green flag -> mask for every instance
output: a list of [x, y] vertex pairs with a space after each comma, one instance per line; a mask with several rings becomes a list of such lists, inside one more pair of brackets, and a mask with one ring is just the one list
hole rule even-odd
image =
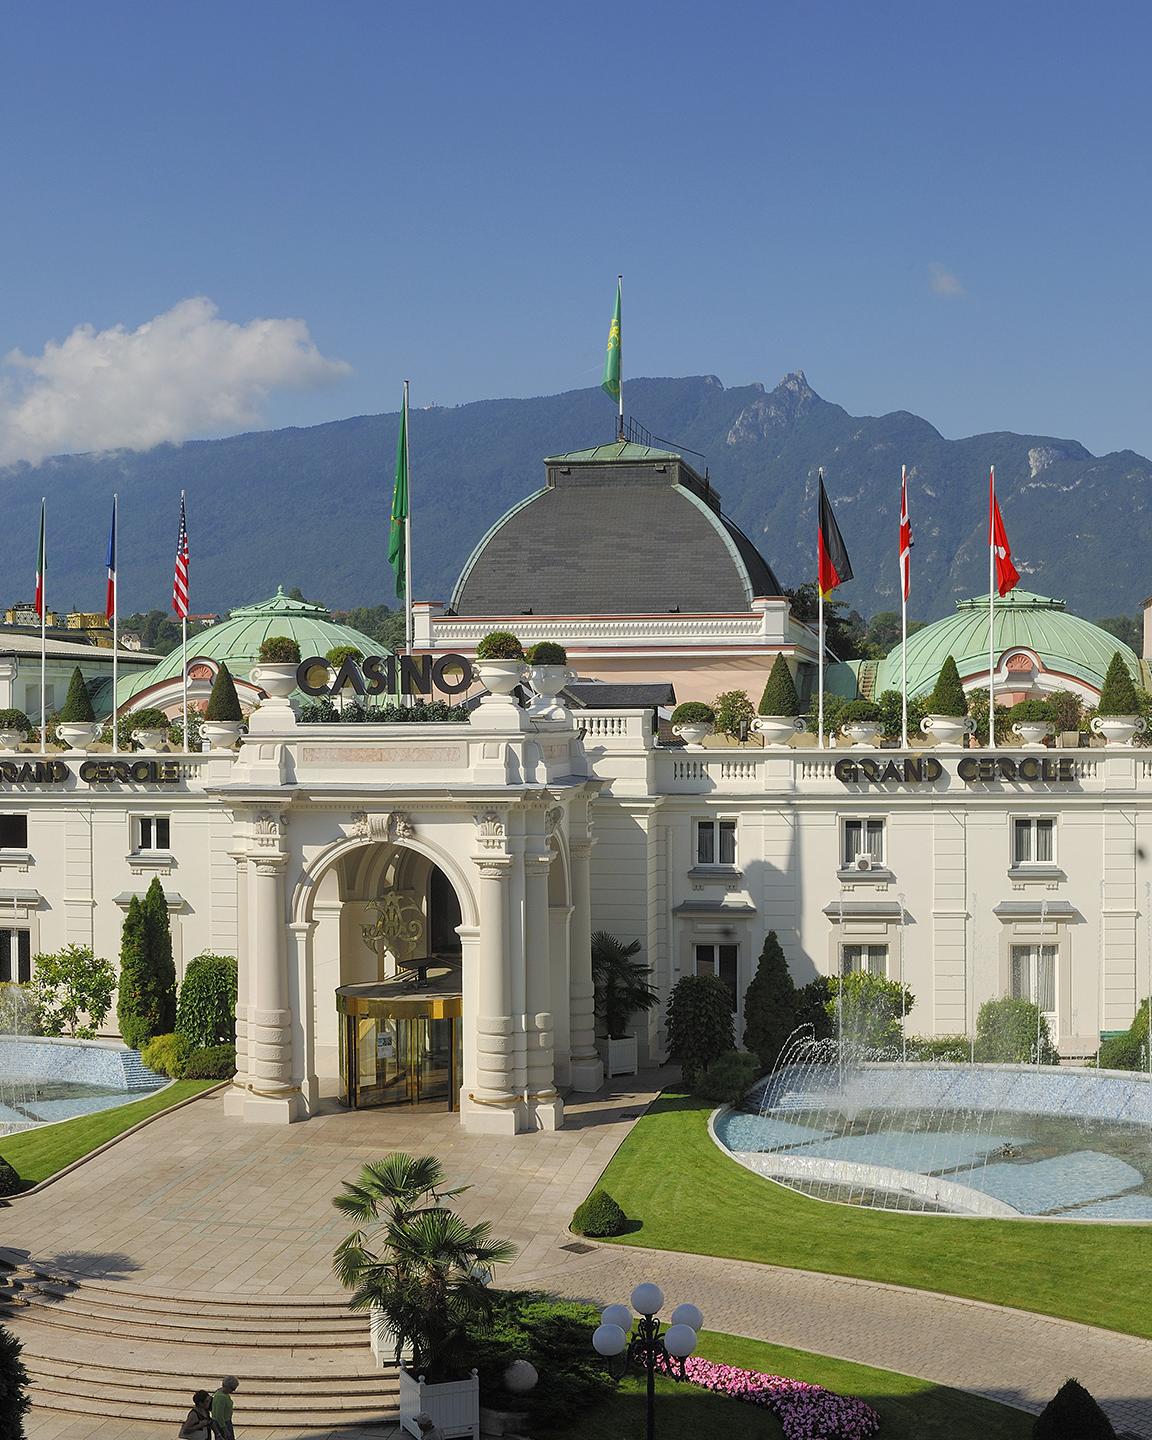
[[406, 397], [401, 416], [391, 511], [388, 551], [388, 559], [394, 571], [396, 597], [404, 597], [406, 590], [406, 575], [407, 521], [409, 512], [408, 467], [408, 427]]
[[621, 284], [618, 280], [618, 287], [614, 311], [610, 327], [601, 388], [614, 399], [619, 399], [621, 390]]

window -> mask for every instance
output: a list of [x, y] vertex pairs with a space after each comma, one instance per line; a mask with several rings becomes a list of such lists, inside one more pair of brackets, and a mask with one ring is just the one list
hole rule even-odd
[[0, 850], [26, 850], [28, 843], [28, 817], [24, 814], [0, 814]]
[[1052, 864], [1054, 860], [1054, 842], [1055, 818], [1013, 818], [1012, 862], [1014, 866], [1034, 864]]
[[167, 852], [170, 848], [170, 817], [137, 817], [137, 849], [141, 851], [162, 851]]
[[857, 861], [866, 855], [874, 866], [882, 866], [884, 859], [884, 846], [885, 824], [884, 819], [848, 819], [843, 821], [842, 869], [857, 869]]
[[734, 866], [736, 862], [736, 821], [732, 819], [701, 820], [696, 823], [696, 864], [701, 865], [718, 865]]
[[25, 929], [0, 929], [0, 983], [9, 982], [27, 983], [31, 979], [30, 932]]
[[858, 944], [846, 944], [841, 946], [841, 972], [845, 975], [862, 972], [883, 976], [887, 976], [888, 960], [888, 947], [884, 945]]
[[1012, 998], [1028, 1000], [1035, 1004], [1046, 1017], [1054, 1017], [1056, 1010], [1056, 967], [1057, 945], [1012, 945], [1010, 959], [1010, 992]]
[[694, 948], [695, 956], [695, 973], [699, 976], [718, 976], [729, 989], [734, 1011], [737, 1006], [737, 965], [738, 949], [737, 945], [721, 944], [696, 944]]

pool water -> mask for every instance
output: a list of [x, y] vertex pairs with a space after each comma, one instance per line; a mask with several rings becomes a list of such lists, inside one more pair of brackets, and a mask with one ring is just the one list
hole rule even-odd
[[141, 1098], [142, 1091], [129, 1092], [97, 1085], [62, 1081], [44, 1081], [19, 1087], [19, 1094], [7, 1094], [0, 1102], [0, 1135], [38, 1125], [72, 1118], [119, 1106]]

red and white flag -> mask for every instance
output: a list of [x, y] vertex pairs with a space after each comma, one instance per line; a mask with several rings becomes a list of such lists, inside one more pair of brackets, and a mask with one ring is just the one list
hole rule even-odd
[[181, 492], [179, 533], [176, 551], [173, 596], [173, 608], [177, 616], [184, 620], [188, 617], [189, 583], [189, 545], [185, 509], [185, 494]]
[[900, 526], [899, 545], [902, 597], [906, 602], [910, 594], [910, 551], [913, 543], [909, 517], [906, 478], [906, 469], [902, 465]]
[[1020, 575], [1014, 564], [1010, 546], [995, 493], [995, 471], [993, 466], [990, 472], [990, 522], [989, 543], [994, 555], [996, 583], [998, 594], [1002, 598], [1019, 583]]

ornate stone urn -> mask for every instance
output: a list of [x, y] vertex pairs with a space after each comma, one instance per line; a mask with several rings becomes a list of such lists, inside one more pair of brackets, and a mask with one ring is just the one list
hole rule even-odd
[[517, 659], [496, 659], [474, 661], [474, 667], [481, 681], [490, 692], [489, 698], [504, 703], [514, 703], [513, 696], [525, 673], [525, 661]]
[[59, 724], [56, 728], [57, 737], [65, 743], [70, 750], [79, 751], [87, 751], [95, 744], [100, 728], [99, 724], [94, 722], [68, 722]]
[[0, 728], [0, 752], [10, 753], [16, 751], [25, 740], [26, 736], [24, 730], [9, 728]]
[[[559, 692], [574, 676], [574, 672], [565, 664], [531, 665], [527, 673], [535, 695], [528, 707], [528, 713], [535, 718], [550, 719], [567, 719], [568, 711], [557, 699]], [[495, 662], [480, 662], [487, 665]]]
[[1020, 721], [1012, 725], [1012, 733], [1020, 739], [1022, 748], [1031, 749], [1044, 749], [1044, 740], [1052, 731], [1052, 724], [1045, 722]]
[[686, 745], [697, 748], [702, 748], [702, 742], [709, 735], [713, 733], [715, 723], [708, 721], [682, 722], [672, 726], [673, 733], [680, 737]]
[[231, 750], [239, 739], [243, 729], [243, 721], [208, 721], [201, 722], [201, 736], [209, 742], [212, 751]]
[[880, 722], [859, 720], [849, 722], [841, 727], [841, 731], [851, 742], [854, 747], [863, 748], [875, 748], [882, 729]]
[[1146, 722], [1138, 715], [1097, 715], [1091, 721], [1092, 732], [1103, 737], [1107, 746], [1130, 747], [1134, 744], [1135, 736], [1146, 729]]
[[753, 732], [761, 735], [765, 746], [774, 747], [786, 746], [789, 740], [796, 734], [805, 730], [806, 724], [802, 718], [792, 716], [758, 715], [751, 721], [751, 728]]
[[255, 684], [273, 701], [286, 702], [298, 685], [296, 679], [297, 664], [289, 662], [261, 662], [250, 671], [249, 678]]
[[966, 737], [975, 731], [975, 721], [968, 717], [936, 714], [929, 714], [922, 719], [920, 728], [923, 733], [929, 735], [939, 748], [963, 748]]
[[143, 728], [131, 731], [131, 737], [135, 743], [139, 745], [143, 751], [150, 752], [158, 751], [167, 738], [167, 729], [162, 729]]

